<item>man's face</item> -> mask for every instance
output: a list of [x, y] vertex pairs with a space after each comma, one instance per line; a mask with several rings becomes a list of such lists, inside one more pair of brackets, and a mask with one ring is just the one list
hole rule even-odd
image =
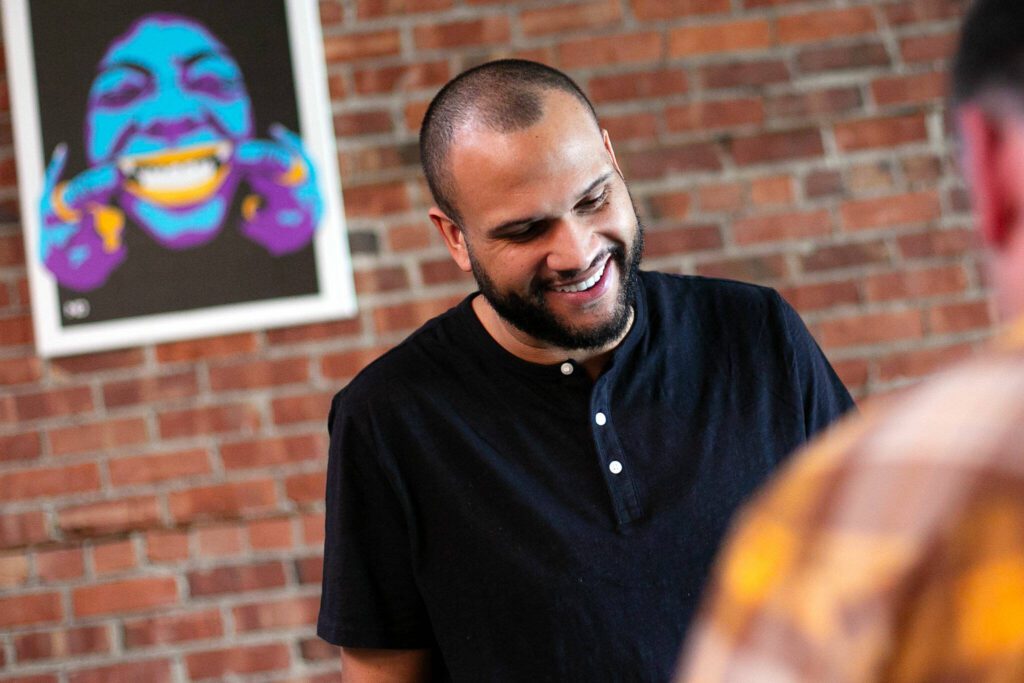
[[555, 91], [545, 95], [544, 116], [536, 125], [507, 135], [475, 127], [461, 130], [449, 156], [457, 190], [455, 201], [461, 215], [466, 258], [455, 257], [460, 266], [471, 268], [483, 295], [499, 316], [528, 337], [527, 343], [569, 349], [598, 349], [617, 340], [629, 324], [636, 283], [636, 273], [642, 253], [642, 230], [610, 146], [583, 105], [566, 93]]

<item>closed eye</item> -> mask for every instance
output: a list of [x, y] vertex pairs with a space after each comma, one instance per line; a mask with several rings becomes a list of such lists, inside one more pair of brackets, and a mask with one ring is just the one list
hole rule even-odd
[[610, 192], [607, 185], [598, 196], [585, 199], [578, 203], [575, 208], [578, 212], [585, 213], [592, 213], [598, 211], [607, 203]]

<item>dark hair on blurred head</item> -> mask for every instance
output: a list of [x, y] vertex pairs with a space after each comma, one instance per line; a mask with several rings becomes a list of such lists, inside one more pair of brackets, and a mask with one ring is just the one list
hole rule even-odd
[[570, 94], [585, 106], [597, 126], [597, 117], [592, 104], [577, 84], [564, 73], [540, 63], [517, 59], [505, 59], [486, 63], [465, 71], [443, 87], [432, 101], [425, 115], [420, 134], [421, 163], [436, 205], [457, 224], [461, 222], [453, 197], [455, 189], [453, 175], [448, 165], [448, 153], [458, 130], [468, 123], [480, 124], [493, 131], [507, 133], [525, 129], [537, 123], [543, 116], [543, 97], [548, 91], [557, 90]]
[[991, 96], [1015, 102], [1019, 106], [1024, 106], [1024, 0], [976, 0], [965, 17], [958, 50], [954, 59], [952, 85], [953, 105], [986, 100]]

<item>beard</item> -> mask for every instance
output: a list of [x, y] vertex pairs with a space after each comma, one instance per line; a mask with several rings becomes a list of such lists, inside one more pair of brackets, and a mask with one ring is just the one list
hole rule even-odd
[[481, 293], [500, 317], [519, 330], [535, 339], [563, 349], [582, 350], [600, 349], [619, 339], [629, 325], [638, 287], [638, 272], [643, 253], [643, 227], [637, 216], [635, 236], [631, 244], [614, 246], [607, 252], [621, 274], [614, 310], [607, 320], [591, 327], [579, 327], [566, 324], [551, 311], [545, 296], [547, 286], [535, 280], [525, 296], [512, 292], [501, 292], [469, 251], [471, 268]]

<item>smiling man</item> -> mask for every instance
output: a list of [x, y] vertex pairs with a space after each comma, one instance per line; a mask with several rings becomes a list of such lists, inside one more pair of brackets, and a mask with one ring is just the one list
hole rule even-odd
[[644, 235], [611, 143], [584, 94], [566, 75], [537, 63], [505, 59], [468, 70], [435, 97], [421, 129], [422, 163], [436, 203], [429, 213], [459, 268], [473, 273], [480, 289], [360, 373], [335, 399], [332, 407], [324, 582], [319, 624], [320, 636], [341, 646], [345, 681], [667, 681], [713, 554], [733, 511], [788, 453], [853, 404], [795, 313], [771, 290], [741, 283], [639, 272]]

